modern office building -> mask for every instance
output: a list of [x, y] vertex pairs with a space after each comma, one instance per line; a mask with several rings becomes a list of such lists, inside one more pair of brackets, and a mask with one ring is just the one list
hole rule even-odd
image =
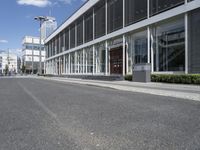
[[116, 74], [121, 75], [131, 74], [135, 64], [144, 63], [151, 63], [151, 73], [158, 73], [182, 74], [195, 73], [200, 73], [200, 0], [89, 0], [69, 18], [45, 40], [46, 52], [46, 73], [49, 74], [96, 75], [112, 75]]
[[41, 38], [44, 39], [48, 37], [57, 27], [57, 23], [55, 18], [54, 17], [50, 17], [48, 16], [46, 17], [47, 21], [44, 21], [41, 26]]
[[[22, 53], [22, 65], [24, 65], [27, 74], [36, 74], [38, 71], [40, 64], [39, 66], [40, 56], [40, 41], [39, 37], [25, 36], [22, 43], [23, 44]], [[44, 71], [44, 62], [45, 56], [44, 43], [42, 39], [41, 53], [41, 57], [42, 67], [43, 73]]]
[[6, 65], [8, 68], [8, 73], [11, 74], [15, 74], [19, 72], [19, 68], [18, 59], [19, 59], [17, 55], [8, 51], [9, 52], [2, 51], [4, 52], [0, 52], [0, 74], [5, 74], [6, 70]]

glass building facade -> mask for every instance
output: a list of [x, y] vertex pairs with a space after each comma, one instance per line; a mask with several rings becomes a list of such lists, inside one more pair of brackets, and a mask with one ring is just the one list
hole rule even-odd
[[158, 72], [161, 71], [167, 72], [172, 71], [180, 71], [184, 72], [185, 70], [185, 30], [184, 21], [182, 18], [181, 20], [177, 20], [173, 22], [168, 23], [155, 26], [152, 30], [153, 32], [154, 55], [154, 70]]
[[137, 1], [133, 0], [126, 0], [125, 3], [125, 20], [126, 26], [142, 20], [147, 18], [147, 0], [141, 0]]
[[185, 0], [150, 0], [150, 14], [151, 16], [156, 14], [160, 13], [169, 9], [171, 9], [185, 3]]
[[194, 73], [200, 73], [200, 47], [199, 43], [200, 35], [199, 29], [200, 21], [198, 16], [200, 16], [200, 4], [199, 0], [114, 0], [95, 0], [93, 1], [88, 1], [79, 9], [62, 25], [50, 36], [46, 39], [45, 46], [47, 54], [46, 59], [46, 74], [70, 74], [93, 75], [112, 75], [116, 74], [121, 75], [131, 74], [133, 66], [136, 64], [145, 63], [151, 63], [151, 73], [177, 73], [181, 74]]

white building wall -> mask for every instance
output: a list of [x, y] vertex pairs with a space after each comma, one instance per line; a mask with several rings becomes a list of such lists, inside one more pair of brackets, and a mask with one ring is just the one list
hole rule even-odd
[[[36, 59], [33, 59], [34, 62], [35, 60], [38, 61], [40, 53], [40, 51], [39, 50], [27, 49], [24, 47], [22, 51], [22, 56], [24, 59], [24, 61], [32, 61], [32, 56], [33, 57]], [[31, 44], [29, 45], [34, 44], [40, 44], [40, 42], [39, 37], [37, 37], [25, 36], [25, 37], [22, 42], [23, 45], [27, 44], [25, 45]], [[46, 54], [45, 50], [42, 50], [41, 52], [42, 62], [44, 62], [44, 57], [45, 59]], [[44, 41], [43, 40], [41, 41], [42, 45], [44, 45]]]
[[[31, 70], [35, 71], [33, 70], [38, 70], [40, 57], [40, 39], [39, 37], [25, 36], [22, 42], [23, 46], [22, 53], [23, 62], [22, 65], [23, 63], [26, 67], [27, 68], [25, 69], [30, 71], [28, 72], [32, 72], [30, 70]], [[45, 60], [46, 53], [44, 49], [42, 50], [41, 51], [41, 58], [42, 66]], [[44, 42], [43, 40], [41, 41], [42, 47], [44, 47]], [[44, 68], [43, 65], [42, 68]]]
[[9, 53], [3, 52], [5, 53], [0, 53], [0, 57], [2, 57], [2, 68], [0, 70], [2, 69], [2, 74], [4, 69], [5, 70], [7, 64], [10, 72], [16, 72], [16, 74], [19, 70], [18, 69], [18, 56], [15, 54]]

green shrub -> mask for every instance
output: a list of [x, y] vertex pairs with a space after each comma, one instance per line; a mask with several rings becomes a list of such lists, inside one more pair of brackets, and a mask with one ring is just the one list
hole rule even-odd
[[132, 75], [130, 73], [129, 75], [125, 75], [124, 78], [125, 80], [132, 81]]
[[200, 74], [196, 74], [182, 75], [170, 75], [164, 74], [166, 75], [162, 74], [152, 74], [151, 77], [151, 81], [154, 82], [159, 82], [172, 83], [187, 84], [200, 84]]
[[44, 77], [53, 77], [55, 75], [49, 74], [43, 74]]
[[[172, 83], [183, 84], [195, 84], [200, 85], [200, 74], [195, 74], [181, 75], [161, 74], [152, 74], [151, 77], [151, 81], [154, 82]], [[129, 75], [125, 75], [124, 78], [125, 80], [132, 81], [132, 76], [130, 73]]]

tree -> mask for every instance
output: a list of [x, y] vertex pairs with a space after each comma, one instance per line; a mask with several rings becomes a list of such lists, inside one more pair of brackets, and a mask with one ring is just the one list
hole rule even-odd
[[5, 75], [8, 75], [9, 69], [9, 67], [6, 63], [5, 70]]
[[21, 71], [23, 72], [21, 73], [25, 73], [26, 67], [25, 65], [22, 65]]

